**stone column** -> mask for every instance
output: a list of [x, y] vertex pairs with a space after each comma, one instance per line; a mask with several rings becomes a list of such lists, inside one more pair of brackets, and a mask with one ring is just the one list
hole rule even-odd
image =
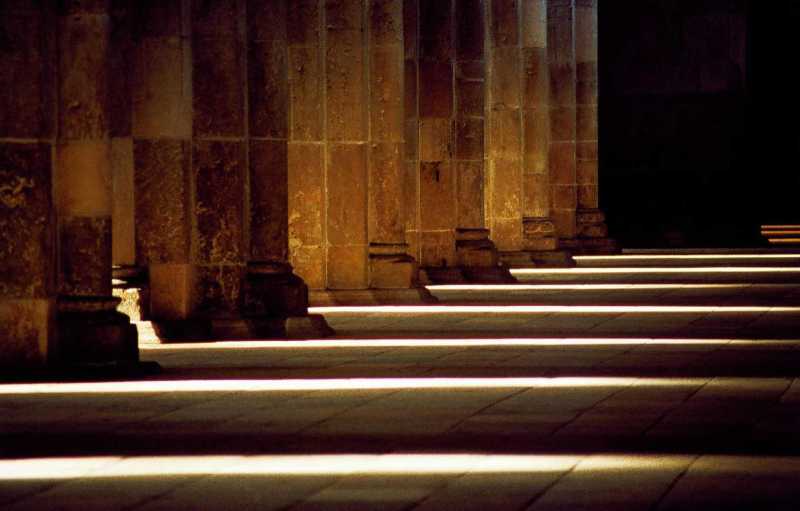
[[408, 245], [405, 239], [405, 213], [404, 110], [403, 0], [369, 0], [367, 16], [368, 22], [369, 126], [368, 175], [369, 205], [369, 288], [374, 289], [410, 289], [416, 287], [417, 271], [415, 259], [408, 255]]
[[289, 224], [288, 239], [290, 263], [311, 289], [325, 289], [327, 281], [325, 223], [326, 225], [324, 120], [325, 108], [323, 55], [322, 20], [323, 11], [319, 0], [293, 0], [289, 9], [287, 30], [289, 86], [289, 122], [287, 151], [288, 169], [288, 204]]
[[521, 85], [521, 58], [519, 8], [519, 0], [491, 0], [489, 18], [489, 83], [487, 113], [489, 124], [487, 155], [489, 170], [487, 178], [487, 219], [492, 238], [501, 253], [519, 253], [522, 249], [523, 185]]
[[523, 228], [523, 248], [533, 262], [539, 265], [565, 265], [570, 263], [569, 255], [564, 251], [558, 251], [558, 239], [551, 215], [551, 194], [549, 160], [550, 132], [550, 80], [547, 43], [547, 0], [521, 0], [522, 67], [523, 143], [523, 203], [524, 207]]
[[576, 178], [576, 85], [575, 58], [575, 0], [548, 0], [548, 52], [550, 79], [550, 140], [549, 157], [552, 198], [552, 216], [562, 246], [573, 249], [576, 245], [576, 206], [577, 201]]
[[[134, 8], [132, 84], [132, 116], [136, 259], [137, 266], [146, 270], [149, 277], [149, 297], [144, 297], [142, 315], [152, 320], [160, 334], [166, 337], [178, 336], [194, 313], [197, 301], [196, 270], [191, 257], [192, 216], [191, 212], [192, 62], [190, 33], [191, 6], [188, 0], [171, 0], [157, 3], [137, 3]], [[193, 332], [201, 336], [205, 332]]]
[[250, 332], [270, 335], [279, 334], [291, 337], [327, 335], [332, 332], [321, 315], [308, 315], [308, 288], [304, 281], [294, 273], [289, 261], [289, 196], [288, 139], [289, 80], [287, 34], [287, 0], [264, 2], [260, 0], [247, 0], [247, 129], [248, 141], [249, 255], [243, 293], [243, 312]]
[[325, 74], [325, 114], [327, 211], [326, 226], [328, 242], [326, 260], [327, 272], [326, 289], [334, 291], [365, 289], [369, 286], [367, 222], [368, 200], [369, 193], [367, 180], [368, 102], [367, 88], [364, 7], [363, 0], [329, 0], [324, 2]]
[[56, 52], [54, 27], [55, 13], [52, 6], [32, 1], [0, 4], [0, 30], [4, 35], [4, 51], [0, 52], [0, 87], [4, 92], [0, 96], [0, 367], [4, 373], [45, 365], [56, 346], [55, 323], [55, 268], [54, 263], [55, 219], [52, 204], [52, 152], [54, 145], [55, 84]]
[[418, 106], [419, 176], [418, 180], [419, 256], [420, 265], [425, 269], [426, 277], [435, 280], [463, 280], [463, 276], [457, 266], [455, 245], [456, 209], [456, 178], [452, 160], [454, 148], [453, 133], [455, 116], [453, 86], [455, 51], [453, 43], [453, 0], [419, 0], [418, 23]]
[[146, 269], [136, 265], [134, 169], [132, 127], [132, 87], [135, 74], [131, 72], [135, 52], [134, 39], [135, 19], [133, 5], [128, 2], [111, 2], [110, 64], [109, 89], [114, 92], [109, 96], [109, 125], [111, 140], [111, 162], [113, 206], [112, 211], [112, 263], [113, 293], [122, 299], [119, 310], [134, 319], [141, 319], [141, 311], [147, 306], [145, 281]]
[[420, 262], [421, 250], [421, 238], [419, 210], [420, 171], [419, 150], [419, 96], [418, 92], [419, 56], [419, 0], [403, 0], [403, 40], [404, 62], [404, 142], [405, 152], [404, 156], [405, 170], [404, 182], [405, 228], [409, 254]]
[[191, 259], [195, 263], [196, 295], [195, 316], [207, 319], [214, 337], [237, 337], [248, 334], [241, 321], [241, 301], [248, 257], [246, 186], [248, 168], [246, 114], [245, 20], [243, 0], [192, 1], [191, 15], [193, 136], [190, 178], [193, 201], [191, 206], [195, 224]]
[[58, 140], [56, 150], [55, 200], [58, 217], [58, 309], [59, 343], [56, 358], [62, 364], [133, 362], [138, 361], [138, 352], [136, 330], [127, 317], [115, 311], [119, 299], [111, 296], [112, 209], [109, 69], [110, 59], [110, 13], [106, 2], [91, 2], [66, 1], [61, 4], [58, 20], [59, 55], [58, 74]]
[[454, 5], [456, 63], [455, 67], [454, 96], [455, 119], [454, 128], [454, 156], [453, 165], [456, 178], [456, 246], [457, 264], [469, 281], [498, 282], [513, 281], [506, 268], [498, 265], [499, 261], [497, 248], [490, 238], [490, 229], [486, 228], [485, 204], [494, 205], [491, 196], [492, 189], [488, 188], [488, 196], [484, 198], [485, 169], [492, 168], [493, 160], [486, 157], [485, 147], [486, 131], [486, 62], [484, 58], [486, 11], [484, 2], [477, 0], [455, 0]]
[[576, 0], [575, 20], [576, 86], [576, 138], [577, 218], [577, 234], [582, 251], [614, 251], [615, 243], [609, 239], [604, 213], [599, 209], [598, 192], [598, 56], [597, 38], [598, 34], [597, 0]]

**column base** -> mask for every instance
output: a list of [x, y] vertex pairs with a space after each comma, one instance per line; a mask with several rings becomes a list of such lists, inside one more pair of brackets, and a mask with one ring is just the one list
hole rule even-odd
[[605, 222], [605, 216], [601, 209], [583, 209], [577, 211], [576, 219], [577, 223], [577, 236], [573, 239], [564, 239], [560, 241], [560, 246], [569, 250], [576, 254], [609, 254], [618, 253], [620, 250], [615, 240], [608, 237], [608, 228]]
[[418, 281], [418, 268], [416, 260], [408, 254], [408, 244], [386, 244], [372, 243], [369, 247], [369, 289], [400, 290], [416, 287]]
[[456, 254], [458, 265], [466, 282], [471, 283], [512, 283], [517, 281], [511, 274], [508, 267], [501, 262], [497, 248], [489, 237], [490, 233], [489, 229], [471, 228], [458, 228], [456, 232]]
[[415, 287], [402, 289], [375, 289], [353, 290], [311, 290], [310, 295], [310, 302], [312, 306], [361, 305], [409, 305], [438, 303], [437, 299], [424, 287]]
[[111, 296], [67, 296], [58, 298], [56, 320], [57, 342], [49, 361], [53, 366], [62, 367], [132, 364], [138, 363], [139, 359], [137, 327], [130, 322], [129, 316], [116, 311], [121, 299]]
[[545, 252], [558, 250], [558, 241], [555, 224], [548, 217], [525, 217], [523, 220], [523, 250], [527, 252]]
[[142, 331], [148, 332], [147, 342], [194, 341], [212, 341], [276, 338], [315, 338], [333, 335], [333, 331], [322, 316], [308, 314], [308, 289], [304, 281], [293, 273], [291, 265], [283, 262], [262, 261], [248, 263], [242, 285], [241, 306], [237, 311], [205, 315], [194, 312], [183, 318], [156, 318], [148, 325], [143, 325]]

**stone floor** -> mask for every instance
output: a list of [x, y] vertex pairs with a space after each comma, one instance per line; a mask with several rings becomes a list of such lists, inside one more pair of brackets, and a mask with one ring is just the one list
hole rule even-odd
[[519, 286], [433, 287], [439, 306], [319, 308], [339, 334], [326, 340], [163, 344], [142, 343], [142, 359], [158, 361], [165, 371], [142, 380], [0, 384], [0, 508], [13, 510], [76, 509], [441, 510], [634, 510], [795, 510], [800, 508], [800, 273], [800, 253], [768, 258], [729, 253], [717, 258], [665, 258], [649, 252], [645, 258], [580, 259], [578, 269], [563, 272], [519, 271]]

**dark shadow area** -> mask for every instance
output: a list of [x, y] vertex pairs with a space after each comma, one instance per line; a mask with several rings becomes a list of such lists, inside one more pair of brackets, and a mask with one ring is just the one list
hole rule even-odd
[[600, 430], [579, 434], [545, 436], [508, 431], [462, 432], [449, 432], [445, 435], [405, 434], [315, 434], [227, 433], [210, 430], [205, 433], [123, 434], [95, 434], [63, 432], [7, 435], [9, 446], [0, 451], [0, 457], [117, 456], [164, 456], [276, 454], [369, 454], [393, 452], [434, 453], [551, 454], [595, 454], [610, 453], [643, 454], [667, 453], [678, 454], [775, 455], [800, 455], [799, 434], [752, 435], [750, 427], [727, 426], [714, 428], [699, 423], [671, 433], [650, 437], [639, 434], [617, 434]]
[[800, 138], [796, 123], [800, 105], [793, 99], [799, 83], [790, 65], [780, 65], [790, 56], [791, 35], [800, 20], [800, 5], [795, 2], [759, 2], [752, 0], [617, 0], [600, 3], [600, 195], [612, 235], [626, 247], [739, 247], [764, 245], [758, 226], [768, 223], [796, 223], [800, 218], [796, 196], [800, 180], [795, 164]]

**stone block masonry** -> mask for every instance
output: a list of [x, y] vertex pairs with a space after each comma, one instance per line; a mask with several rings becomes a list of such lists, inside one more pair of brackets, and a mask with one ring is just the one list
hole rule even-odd
[[[160, 2], [61, 2], [55, 5], [23, 0], [3, 4], [1, 26], [10, 48], [1, 55], [0, 84], [12, 93], [0, 98], [0, 130], [6, 258], [1, 299], [9, 337], [3, 342], [4, 358], [43, 363], [49, 359], [104, 362], [135, 358], [127, 319], [113, 313], [120, 285], [139, 288], [139, 303], [126, 299], [127, 310], [153, 322], [162, 337], [242, 337], [290, 334], [290, 323], [306, 333], [327, 331], [306, 311], [309, 299], [318, 303], [409, 303], [433, 299], [420, 285], [429, 281], [513, 281], [504, 265], [566, 262], [563, 250], [602, 250], [610, 247], [597, 193], [597, 5], [589, 0], [176, 0]], [[87, 314], [117, 328], [111, 344], [94, 343]], [[81, 333], [55, 341], [62, 320]]]

